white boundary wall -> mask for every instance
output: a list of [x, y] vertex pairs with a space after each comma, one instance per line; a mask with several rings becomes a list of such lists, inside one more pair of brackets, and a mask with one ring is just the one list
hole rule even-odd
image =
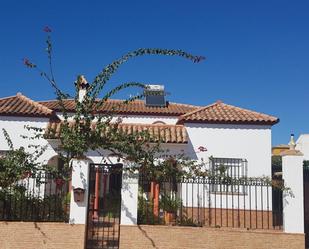
[[303, 189], [303, 155], [298, 151], [293, 151], [289, 150], [282, 155], [282, 163], [283, 179], [287, 187], [291, 189], [293, 196], [285, 193], [283, 200], [283, 223], [284, 231], [290, 233], [304, 233], [304, 204], [303, 200], [304, 196]]
[[[91, 161], [87, 160], [72, 159], [71, 161], [72, 169], [72, 187], [71, 191], [70, 210], [70, 218], [69, 220], [70, 224], [86, 224], [87, 220], [88, 195], [89, 189], [89, 166], [90, 162]], [[74, 197], [74, 188], [81, 188], [85, 190], [84, 195], [84, 200], [81, 202], [75, 202]]]

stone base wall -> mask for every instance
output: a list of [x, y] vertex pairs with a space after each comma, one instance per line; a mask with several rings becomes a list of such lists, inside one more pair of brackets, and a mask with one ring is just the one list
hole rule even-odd
[[194, 248], [199, 249], [203, 248], [210, 249], [291, 249], [305, 249], [304, 234], [288, 234], [280, 231], [266, 230], [253, 230], [226, 228], [211, 228], [189, 227], [163, 226], [158, 226], [142, 225], [140, 226], [121, 226], [120, 249], [189, 249]]
[[[290, 234], [279, 231], [267, 230], [253, 230], [226, 228], [211, 228], [189, 227], [140, 225], [142, 226], [121, 226], [120, 235], [120, 249], [189, 249], [193, 248], [220, 249], [274, 249], [305, 249], [304, 234]], [[0, 249], [84, 249], [85, 229], [85, 225], [73, 225], [62, 223], [56, 223], [14, 222], [0, 222]]]
[[0, 222], [0, 249], [84, 249], [85, 225], [72, 225], [64, 223], [44, 222]]

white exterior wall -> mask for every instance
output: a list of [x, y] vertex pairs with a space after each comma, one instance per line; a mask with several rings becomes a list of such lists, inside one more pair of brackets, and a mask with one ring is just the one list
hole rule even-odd
[[[4, 151], [9, 150], [8, 145], [3, 133], [4, 128], [8, 133], [15, 149], [22, 147], [24, 147], [26, 151], [31, 152], [31, 149], [28, 148], [28, 145], [40, 145], [42, 148], [47, 145], [48, 146], [42, 155], [38, 158], [38, 162], [43, 164], [47, 164], [49, 160], [57, 154], [48, 141], [44, 139], [40, 139], [30, 140], [26, 138], [22, 138], [21, 136], [33, 137], [33, 131], [26, 130], [25, 126], [40, 128], [45, 128], [50, 120], [47, 118], [21, 117], [7, 116], [0, 116], [0, 150]], [[40, 187], [32, 187], [35, 183], [33, 179], [29, 179], [29, 189], [33, 190], [35, 194], [44, 195], [44, 184], [41, 184]], [[56, 186], [52, 185], [54, 189], [54, 187]], [[51, 191], [54, 191], [52, 188]]]
[[[143, 115], [115, 115], [115, 116], [112, 121], [116, 121], [118, 117], [122, 119], [122, 123], [128, 123], [147, 124], [153, 124], [154, 122], [161, 121], [167, 124], [176, 124], [178, 120], [178, 116], [169, 116], [151, 115], [147, 116]], [[57, 114], [60, 119], [63, 119], [63, 115], [61, 113], [57, 113]], [[72, 116], [74, 114], [69, 114], [69, 116]]]
[[[218, 189], [218, 193], [214, 194], [210, 188], [211, 184], [201, 184], [183, 183], [182, 185], [178, 184], [178, 195], [182, 200], [184, 207], [195, 207], [206, 208], [210, 207], [220, 209], [218, 208], [228, 209], [253, 210], [272, 211], [272, 188], [269, 186], [260, 186], [256, 187], [251, 185], [251, 188], [247, 186], [244, 195], [241, 191], [238, 195], [237, 189], [233, 193], [225, 194], [223, 190], [221, 195], [220, 192], [220, 188]], [[222, 184], [222, 189], [224, 188], [224, 184]]]
[[149, 124], [153, 124], [154, 122], [161, 121], [167, 124], [176, 124], [177, 120], [178, 122], [178, 117], [157, 116], [143, 116], [131, 115], [128, 115], [124, 116], [118, 116], [122, 118], [123, 123], [134, 123]]
[[[189, 138], [189, 143], [185, 151], [194, 158], [199, 159], [203, 159], [206, 163], [211, 156], [217, 158], [233, 158], [246, 159], [247, 163], [248, 177], [254, 177], [271, 176], [271, 126], [243, 125], [211, 124], [185, 124]], [[207, 184], [203, 187], [196, 184], [183, 184], [182, 198], [185, 204], [189, 207], [196, 207], [200, 205], [215, 207], [231, 208], [250, 209], [250, 202], [249, 195], [251, 195], [251, 203], [254, 199], [254, 207], [258, 210], [271, 210], [272, 204], [271, 191], [271, 187], [261, 187], [257, 188], [256, 198], [254, 197], [255, 193], [254, 185], [251, 188], [251, 193], [249, 193], [251, 187], [247, 187], [244, 195], [242, 194], [238, 195], [237, 190], [235, 193], [226, 195], [222, 193], [222, 198], [218, 194], [215, 196]], [[196, 153], [200, 145], [206, 147], [208, 152]], [[193, 199], [190, 193], [194, 193]], [[262, 202], [261, 196], [265, 196]], [[266, 195], [269, 197], [267, 201]]]
[[[248, 160], [248, 176], [271, 176], [271, 126], [243, 125], [203, 124], [185, 123], [189, 139], [189, 144], [165, 144], [164, 148], [169, 149], [171, 154], [178, 154], [184, 151], [193, 159], [202, 159], [207, 160], [211, 156], [215, 157], [234, 158], [240, 158]], [[43, 118], [0, 117], [0, 129], [5, 128], [11, 137], [14, 145], [17, 148], [21, 146], [27, 147], [29, 141], [19, 137], [30, 133], [23, 127], [26, 125], [42, 128], [46, 127], [49, 119]], [[122, 204], [122, 224], [132, 224], [136, 223], [137, 207], [137, 196], [138, 188], [136, 178], [133, 179], [125, 178], [124, 182], [127, 187], [122, 189], [123, 200], [126, 200]], [[168, 124], [174, 124], [178, 121], [176, 117], [156, 116], [135, 116], [122, 116], [122, 123], [138, 123], [151, 124], [157, 121], [162, 121]], [[75, 211], [72, 212], [71, 223], [81, 223], [85, 222], [85, 206], [81, 207], [83, 211], [78, 211], [78, 205], [71, 202], [71, 206]], [[50, 144], [48, 150], [41, 156], [41, 161], [44, 163], [57, 154]], [[102, 156], [95, 152], [89, 151], [86, 156], [94, 163], [103, 163]], [[195, 191], [195, 195], [191, 204], [193, 198], [188, 198], [188, 206], [197, 206], [198, 202], [204, 201], [202, 196]], [[8, 148], [2, 133], [0, 131], [0, 150], [7, 150]], [[108, 157], [109, 152], [102, 153], [109, 163], [116, 163], [116, 158]], [[199, 146], [203, 146], [207, 148], [207, 152], [196, 153]], [[249, 209], [249, 204], [240, 197], [240, 203]], [[37, 142], [43, 146], [49, 143], [43, 139]], [[213, 196], [210, 198], [211, 206], [215, 206]], [[227, 200], [230, 206], [232, 196], [229, 196]], [[205, 204], [208, 205], [208, 197], [206, 197]], [[219, 206], [218, 199], [216, 205]], [[270, 208], [272, 203], [269, 203]], [[128, 212], [131, 215], [127, 216]], [[264, 204], [264, 211], [266, 206]]]
[[[195, 154], [199, 160], [202, 156], [205, 160], [211, 156], [215, 157], [247, 159], [248, 163], [248, 176], [252, 177], [271, 176], [271, 126], [245, 125], [210, 124], [192, 124], [185, 124], [189, 138], [189, 144], [187, 149], [189, 154]], [[194, 153], [200, 145], [207, 148], [207, 152], [203, 153]]]
[[41, 163], [47, 163], [49, 159], [56, 155], [56, 153], [53, 148], [49, 144], [47, 140], [41, 139], [30, 140], [20, 137], [24, 135], [31, 137], [33, 135], [33, 131], [30, 131], [24, 128], [27, 126], [41, 128], [46, 128], [49, 121], [49, 119], [47, 118], [22, 117], [0, 116], [0, 150], [8, 150], [9, 148], [3, 134], [2, 129], [5, 129], [8, 133], [13, 143], [14, 148], [24, 147], [28, 151], [32, 151], [28, 149], [28, 145], [33, 144], [44, 146], [49, 145], [46, 151], [44, 153], [39, 159]]

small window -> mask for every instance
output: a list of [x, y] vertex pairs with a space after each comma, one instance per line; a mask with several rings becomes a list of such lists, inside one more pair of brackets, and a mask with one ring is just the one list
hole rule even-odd
[[246, 190], [244, 185], [238, 183], [240, 182], [236, 180], [242, 179], [247, 177], [247, 159], [231, 158], [211, 158], [210, 163], [212, 175], [215, 176], [215, 181], [212, 187], [213, 192], [241, 193], [245, 194]]

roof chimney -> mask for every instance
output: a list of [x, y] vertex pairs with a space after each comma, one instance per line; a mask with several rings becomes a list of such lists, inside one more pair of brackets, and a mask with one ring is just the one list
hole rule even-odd
[[290, 148], [290, 150], [295, 150], [296, 146], [296, 144], [294, 140], [294, 134], [291, 134], [290, 141], [288, 144]]
[[89, 87], [89, 84], [85, 78], [84, 75], [79, 75], [77, 78], [76, 82], [75, 80], [75, 84], [77, 87], [79, 92], [78, 93], [79, 102], [82, 102], [86, 94]]

